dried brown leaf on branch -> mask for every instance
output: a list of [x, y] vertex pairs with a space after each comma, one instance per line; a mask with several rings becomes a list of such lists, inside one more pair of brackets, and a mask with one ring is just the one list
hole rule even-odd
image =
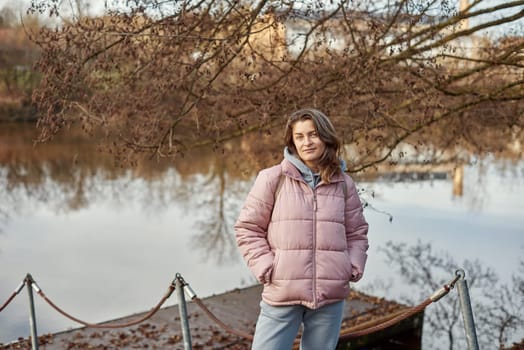
[[[41, 131], [40, 140], [45, 141], [67, 126], [80, 125], [90, 136], [103, 136], [119, 161], [129, 161], [141, 154], [160, 157], [173, 157], [188, 149], [251, 134], [255, 143], [269, 133], [280, 132], [290, 111], [306, 106], [318, 107], [332, 117], [351, 153], [351, 171], [359, 171], [394, 158], [400, 144], [411, 144], [414, 153], [435, 148], [441, 149], [440, 156], [454, 159], [465, 149], [481, 152], [498, 152], [510, 157], [521, 157], [522, 151], [509, 146], [523, 138], [524, 76], [524, 42], [522, 31], [493, 38], [484, 34], [484, 30], [494, 30], [522, 21], [524, 1], [512, 1], [495, 5], [477, 0], [460, 8], [447, 1], [424, 1], [376, 2], [338, 1], [327, 5], [322, 1], [145, 1], [135, 0], [97, 17], [80, 17], [63, 22], [58, 28], [44, 28], [31, 36], [41, 49], [41, 57], [37, 64], [43, 81], [32, 97], [41, 114], [38, 124]], [[33, 0], [35, 10], [57, 12], [56, 1]], [[280, 143], [274, 140], [259, 150], [266, 152]]]

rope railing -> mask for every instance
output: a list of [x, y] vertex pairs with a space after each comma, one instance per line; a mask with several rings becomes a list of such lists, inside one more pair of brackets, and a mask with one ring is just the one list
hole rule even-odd
[[115, 324], [97, 324], [84, 321], [76, 317], [65, 311], [54, 303], [42, 290], [34, 280], [30, 274], [28, 274], [23, 281], [11, 295], [3, 304], [0, 308], [0, 312], [4, 310], [10, 303], [20, 292], [26, 284], [30, 285], [32, 289], [48, 303], [53, 309], [69, 319], [90, 328], [123, 328], [135, 325], [141, 323], [150, 318], [155, 314], [172, 294], [175, 289], [175, 280], [172, 281], [166, 292], [157, 304], [146, 314], [142, 317], [125, 323]]
[[37, 292], [51, 307], [64, 316], [69, 319], [90, 328], [97, 328], [110, 329], [123, 328], [139, 324], [152, 317], [161, 307], [165, 302], [171, 295], [175, 289], [173, 285], [170, 285], [164, 296], [161, 299], [149, 312], [142, 317], [125, 323], [113, 324], [96, 324], [87, 322], [77, 318], [71, 315], [60, 308], [47, 297], [41, 290], [37, 291]]
[[[97, 324], [84, 321], [70, 314], [59, 307], [46, 295], [33, 279], [29, 273], [24, 280], [0, 307], [0, 312], [4, 310], [20, 292], [27, 283], [28, 288], [28, 292], [33, 290], [49, 304], [53, 309], [72, 321], [82, 324], [86, 327], [97, 328], [106, 328], [110, 329], [123, 328], [136, 325], [152, 317], [172, 294], [174, 290], [178, 288], [179, 308], [185, 310], [185, 305], [184, 292], [187, 293], [188, 297], [217, 325], [228, 333], [238, 336], [246, 340], [253, 341], [253, 335], [245, 331], [235, 329], [231, 327], [218, 318], [204, 303], [196, 294], [185, 281], [181, 275], [177, 273], [175, 278], [170, 284], [167, 291], [156, 305], [148, 312], [140, 318], [123, 323], [101, 323]], [[350, 328], [342, 329], [340, 333], [339, 340], [347, 340], [363, 336], [380, 331], [407, 319], [416, 314], [421, 312], [432, 303], [436, 302], [446, 295], [452, 290], [459, 279], [463, 279], [465, 275], [463, 270], [457, 270], [454, 278], [444, 285], [432, 295], [418, 305], [398, 311], [390, 315], [365, 322]], [[191, 349], [191, 344], [187, 316], [184, 311], [181, 315], [181, 325], [183, 329], [185, 341], [186, 349]], [[297, 339], [294, 344], [295, 348], [299, 345], [299, 340]], [[38, 349], [38, 341], [33, 347], [33, 350]], [[36, 327], [33, 332], [36, 336]], [[35, 319], [30, 321], [35, 324]]]
[[375, 320], [375, 325], [367, 325], [364, 330], [362, 326], [355, 326], [359, 328], [354, 328], [344, 331], [339, 338], [341, 340], [346, 340], [366, 335], [385, 329], [402, 321], [422, 311], [431, 304], [439, 300], [450, 292], [454, 287], [460, 276], [456, 275], [453, 279], [436, 291], [429, 297], [418, 305], [411, 307], [406, 310], [401, 310], [398, 314], [388, 317], [388, 319], [383, 319]]
[[[432, 303], [436, 302], [449, 293], [454, 287], [461, 275], [457, 274], [451, 281], [444, 285], [433, 294], [421, 303], [415, 306], [400, 311], [392, 315], [375, 320], [341, 331], [339, 340], [347, 340], [371, 334], [387, 328], [400, 322], [422, 311]], [[230, 333], [244, 338], [247, 340], [253, 340], [253, 335], [246, 332], [237, 330], [229, 326], [216, 317], [205, 305], [202, 300], [191, 291], [189, 295], [192, 301], [196, 303], [208, 317], [224, 330]], [[295, 348], [299, 345], [298, 338], [294, 343]]]

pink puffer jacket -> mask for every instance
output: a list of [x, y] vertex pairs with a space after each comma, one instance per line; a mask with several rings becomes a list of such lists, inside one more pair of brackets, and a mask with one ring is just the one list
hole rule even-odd
[[[281, 305], [300, 304], [313, 309], [347, 298], [349, 291], [349, 281], [357, 281], [363, 274], [367, 257], [368, 241], [367, 237], [368, 225], [364, 217], [361, 203], [355, 186], [351, 178], [345, 174], [332, 177], [330, 185], [320, 182], [314, 190], [304, 181], [297, 168], [287, 160], [283, 160], [281, 164], [262, 170], [259, 174], [246, 200], [234, 227], [238, 246], [252, 273], [264, 286], [262, 297], [265, 302], [271, 305]], [[285, 176], [275, 199], [275, 192], [281, 176]], [[347, 191], [343, 185], [344, 179], [347, 185]]]

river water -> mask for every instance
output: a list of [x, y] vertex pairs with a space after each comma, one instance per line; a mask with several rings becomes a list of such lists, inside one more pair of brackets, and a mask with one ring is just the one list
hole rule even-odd
[[[148, 310], [156, 304], [176, 274], [180, 272], [200, 298], [256, 283], [235, 248], [232, 225], [256, 174], [223, 159], [227, 155], [212, 151], [184, 157], [173, 163], [124, 169], [113, 167], [112, 160], [90, 146], [76, 140], [67, 140], [62, 143], [32, 147], [31, 134], [18, 129], [2, 133], [0, 156], [0, 306], [29, 273], [48, 297], [69, 313], [88, 322], [99, 322]], [[363, 200], [369, 203], [364, 212], [370, 224], [369, 238], [370, 242], [369, 258], [365, 277], [353, 287], [378, 296], [414, 304], [423, 300], [433, 291], [431, 282], [438, 286], [452, 278], [456, 268], [464, 268], [470, 287], [482, 348], [498, 349], [497, 322], [484, 318], [486, 310], [496, 311], [500, 302], [523, 320], [522, 280], [524, 273], [524, 161], [487, 158], [474, 158], [462, 167], [463, 177], [459, 191], [453, 183], [452, 167], [431, 170], [402, 172], [392, 169], [371, 179], [356, 177]], [[29, 308], [25, 288], [0, 315], [0, 344], [29, 336]], [[39, 296], [34, 295], [39, 335], [79, 326], [51, 309]], [[432, 313], [431, 306], [426, 312], [422, 349], [449, 349], [449, 342], [440, 316]], [[462, 319], [452, 328], [455, 349], [465, 348]], [[506, 333], [508, 343], [522, 339], [524, 327], [522, 323]], [[453, 307], [458, 295], [453, 291], [441, 301], [443, 310]], [[511, 289], [511, 302], [489, 293]], [[166, 305], [177, 303], [174, 294]]]

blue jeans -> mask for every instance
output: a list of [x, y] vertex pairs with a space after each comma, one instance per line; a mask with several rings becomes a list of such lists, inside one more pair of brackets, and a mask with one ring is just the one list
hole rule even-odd
[[256, 326], [252, 348], [252, 350], [290, 350], [302, 324], [303, 330], [300, 346], [300, 350], [326, 350], [335, 349], [338, 342], [344, 306], [344, 301], [329, 304], [315, 310], [307, 308], [301, 305], [281, 306], [272, 306], [262, 301], [260, 304], [261, 309]]

